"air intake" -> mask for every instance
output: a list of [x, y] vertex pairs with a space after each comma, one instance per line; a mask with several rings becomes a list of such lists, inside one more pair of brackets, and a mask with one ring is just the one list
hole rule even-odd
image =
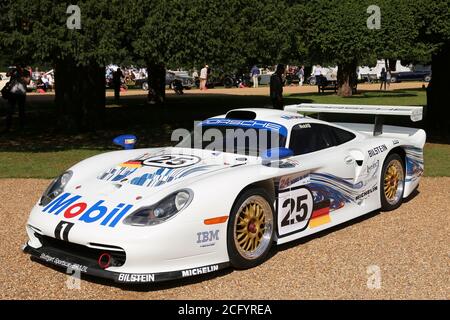
[[256, 117], [256, 113], [252, 111], [247, 111], [237, 110], [235, 111], [231, 111], [226, 114], [226, 118], [229, 119], [250, 120], [254, 120]]

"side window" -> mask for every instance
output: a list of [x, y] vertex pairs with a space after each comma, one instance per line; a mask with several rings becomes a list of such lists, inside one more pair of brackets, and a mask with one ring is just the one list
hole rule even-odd
[[303, 123], [297, 125], [292, 128], [290, 140], [289, 147], [294, 153], [294, 155], [300, 155], [309, 153], [317, 151], [331, 147], [335, 145], [334, 137], [330, 133], [329, 126], [324, 125], [320, 124], [308, 123]]
[[330, 126], [329, 127], [329, 128], [336, 141], [336, 145], [339, 145], [347, 142], [354, 139], [356, 136], [352, 133], [348, 131], [338, 128]]

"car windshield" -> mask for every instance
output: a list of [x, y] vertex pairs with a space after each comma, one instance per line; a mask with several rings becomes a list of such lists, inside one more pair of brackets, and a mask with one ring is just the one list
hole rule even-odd
[[286, 136], [274, 130], [254, 128], [244, 128], [241, 126], [204, 125], [199, 125], [188, 135], [184, 137], [180, 143], [176, 145], [178, 147], [211, 150], [253, 156], [258, 156], [265, 150], [273, 148], [284, 147], [286, 142]]

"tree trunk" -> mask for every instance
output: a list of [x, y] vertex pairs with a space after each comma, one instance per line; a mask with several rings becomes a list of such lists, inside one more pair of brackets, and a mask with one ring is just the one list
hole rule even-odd
[[100, 128], [103, 124], [105, 104], [105, 68], [95, 64], [88, 66], [78, 66], [72, 59], [67, 59], [56, 62], [55, 67], [55, 103], [57, 107], [59, 115], [58, 127], [65, 131], [71, 132], [90, 131]]
[[447, 58], [450, 56], [450, 46], [448, 43], [440, 52], [433, 56], [432, 61], [432, 78], [427, 88], [427, 93], [426, 120], [427, 135], [442, 142], [450, 143], [450, 108], [448, 108], [448, 76], [450, 73], [450, 59]]
[[344, 97], [352, 96], [353, 92], [353, 88], [355, 87], [357, 79], [356, 69], [357, 67], [357, 61], [352, 62], [338, 65], [337, 82], [338, 87], [337, 94]]
[[388, 59], [388, 64], [386, 66], [386, 71], [389, 70], [392, 72], [395, 72], [396, 71], [396, 67], [397, 59]]
[[165, 101], [165, 89], [166, 85], [165, 82], [166, 70], [164, 64], [160, 63], [149, 62], [147, 63], [148, 81], [149, 88], [148, 95], [148, 102], [152, 104], [162, 105]]

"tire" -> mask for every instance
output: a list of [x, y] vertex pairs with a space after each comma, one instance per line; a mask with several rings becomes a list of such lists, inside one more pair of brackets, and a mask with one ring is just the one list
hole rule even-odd
[[227, 229], [227, 247], [231, 265], [236, 268], [241, 269], [246, 269], [254, 267], [260, 264], [265, 260], [273, 242], [274, 230], [274, 211], [270, 197], [264, 189], [260, 188], [245, 190], [238, 198], [232, 209]]
[[426, 82], [430, 82], [431, 80], [431, 76], [425, 76], [424, 81]]
[[391, 82], [392, 83], [396, 83], [397, 82], [397, 78], [395, 77], [391, 77], [390, 83]]
[[388, 156], [384, 162], [381, 174], [380, 181], [380, 187], [381, 209], [384, 211], [389, 211], [393, 210], [397, 208], [402, 204], [404, 191], [405, 181], [405, 174], [404, 163], [401, 157], [397, 154], [393, 153]]
[[148, 81], [147, 83], [146, 81], [142, 83], [141, 86], [142, 90], [147, 91], [148, 91], [149, 87], [148, 86]]
[[234, 81], [231, 77], [226, 77], [223, 81], [224, 86], [225, 88], [229, 88], [233, 87]]
[[315, 78], [311, 78], [309, 81], [309, 84], [312, 85], [316, 85], [316, 79]]

